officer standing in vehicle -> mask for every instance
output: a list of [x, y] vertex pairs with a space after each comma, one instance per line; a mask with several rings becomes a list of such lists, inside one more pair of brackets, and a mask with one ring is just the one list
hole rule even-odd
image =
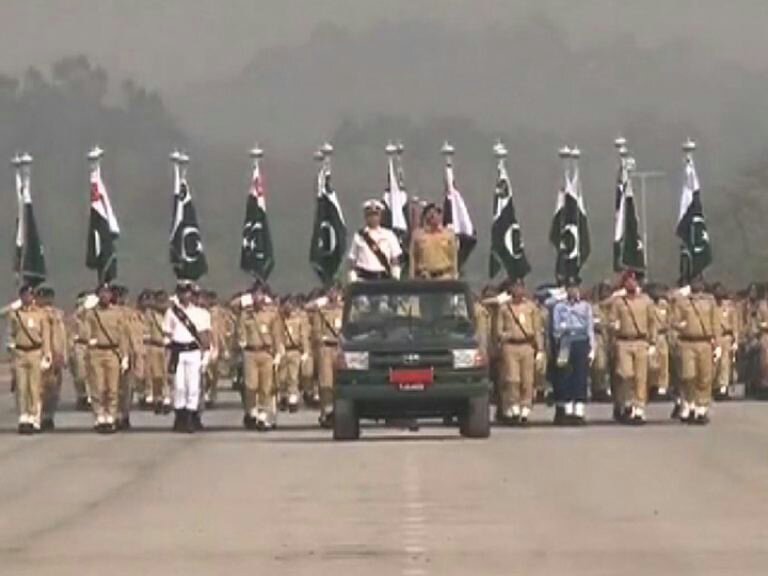
[[363, 205], [364, 215], [366, 226], [360, 229], [353, 238], [348, 258], [350, 262], [349, 278], [350, 282], [373, 280], [399, 279], [401, 274], [401, 265], [402, 251], [399, 240], [392, 230], [381, 226], [381, 217], [384, 206], [379, 200], [368, 200]]
[[422, 226], [414, 231], [411, 243], [410, 255], [411, 261], [410, 269], [412, 277], [421, 279], [442, 280], [458, 278], [458, 241], [453, 231], [443, 226], [442, 208], [431, 202], [424, 209], [422, 216]]
[[504, 423], [526, 425], [533, 407], [534, 395], [535, 363], [544, 348], [543, 331], [537, 305], [526, 297], [525, 288], [523, 279], [516, 279], [511, 286], [511, 300], [499, 305], [497, 322], [498, 328], [498, 346], [501, 351], [501, 369], [500, 420]]

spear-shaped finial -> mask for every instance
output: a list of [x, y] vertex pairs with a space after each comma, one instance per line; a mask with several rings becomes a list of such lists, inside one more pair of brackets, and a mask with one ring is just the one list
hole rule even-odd
[[393, 156], [398, 153], [398, 147], [391, 141], [389, 141], [386, 146], [385, 149], [387, 156]]
[[508, 151], [506, 147], [501, 140], [497, 140], [496, 144], [494, 146], [494, 154], [497, 159], [503, 159], [507, 157]]
[[262, 148], [257, 144], [250, 150], [249, 154], [252, 159], [257, 160], [262, 158], [264, 154], [264, 152]]
[[105, 151], [97, 145], [87, 154], [88, 159], [93, 162], [98, 162], [103, 155]]
[[696, 148], [696, 143], [690, 137], [683, 143], [682, 147], [683, 151], [687, 154], [691, 154]]

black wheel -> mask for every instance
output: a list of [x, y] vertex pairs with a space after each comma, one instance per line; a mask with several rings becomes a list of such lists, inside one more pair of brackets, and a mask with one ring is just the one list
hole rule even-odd
[[360, 428], [359, 421], [354, 403], [353, 401], [342, 399], [337, 399], [334, 401], [333, 424], [333, 436], [334, 440], [357, 440], [360, 435]]
[[488, 395], [470, 398], [467, 403], [467, 411], [465, 415], [461, 417], [460, 424], [460, 434], [468, 438], [489, 438], [490, 432], [489, 399]]

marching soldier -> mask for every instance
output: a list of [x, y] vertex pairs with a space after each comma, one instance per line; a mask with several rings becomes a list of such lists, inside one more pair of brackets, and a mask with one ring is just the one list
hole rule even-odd
[[689, 295], [679, 294], [673, 304], [673, 325], [679, 334], [680, 366], [680, 420], [698, 424], [707, 424], [709, 420], [709, 409], [712, 397], [713, 362], [718, 361], [723, 351], [718, 344], [722, 335], [722, 323], [720, 311], [713, 297], [705, 293], [702, 277], [696, 277], [691, 283]]
[[605, 283], [600, 283], [594, 288], [592, 301], [595, 330], [595, 358], [591, 367], [591, 399], [595, 402], [607, 402], [611, 400], [612, 394], [610, 385], [609, 356], [611, 347], [610, 336], [610, 329], [608, 325], [608, 319], [610, 307], [610, 286]]
[[422, 216], [423, 226], [414, 231], [411, 243], [410, 253], [411, 263], [410, 270], [413, 278], [440, 280], [458, 278], [458, 242], [456, 236], [451, 230], [444, 227], [442, 223], [442, 209], [434, 203], [429, 203], [424, 209]]
[[326, 297], [318, 300], [315, 304], [315, 324], [313, 331], [318, 348], [318, 353], [316, 357], [318, 376], [320, 408], [320, 416], [319, 421], [322, 427], [328, 428], [332, 426], [334, 390], [335, 383], [334, 366], [338, 350], [341, 329], [342, 325], [343, 305], [338, 288], [334, 286], [329, 289]]
[[401, 259], [403, 255], [399, 240], [392, 230], [381, 226], [381, 217], [384, 206], [379, 200], [367, 200], [363, 206], [366, 226], [360, 229], [353, 238], [348, 258], [350, 262], [349, 278], [350, 282], [387, 279], [399, 279], [401, 272]]
[[669, 301], [666, 295], [667, 291], [665, 287], [658, 285], [654, 285], [649, 290], [649, 295], [653, 302], [657, 328], [656, 355], [649, 360], [649, 389], [659, 398], [665, 398], [669, 395], [670, 381], [670, 363], [672, 331], [671, 326], [671, 314]]
[[97, 289], [98, 305], [87, 312], [85, 330], [88, 347], [88, 360], [93, 409], [95, 417], [95, 430], [100, 433], [111, 433], [117, 430], [120, 376], [128, 371], [130, 350], [124, 312], [114, 305], [112, 287], [108, 284], [103, 284]]
[[177, 302], [171, 302], [165, 314], [163, 322], [163, 332], [169, 343], [169, 372], [173, 377], [175, 419], [174, 420], [173, 431], [192, 433], [203, 429], [200, 413], [201, 391], [201, 376], [207, 365], [211, 341], [211, 323], [210, 314], [202, 308], [194, 304], [194, 288], [190, 283], [182, 282], [177, 287]]
[[261, 287], [256, 286], [253, 293], [253, 306], [243, 311], [240, 316], [237, 330], [239, 346], [243, 351], [243, 362], [245, 383], [244, 398], [244, 425], [247, 429], [265, 431], [272, 429], [276, 423], [274, 376], [275, 371], [279, 365], [283, 354], [283, 346], [278, 316], [267, 302], [267, 296]]
[[500, 420], [505, 423], [526, 425], [533, 407], [534, 395], [535, 361], [541, 361], [539, 356], [544, 347], [542, 325], [536, 304], [526, 297], [523, 279], [517, 279], [511, 285], [511, 300], [499, 306], [497, 322], [498, 328], [498, 346], [501, 351], [501, 377]]
[[35, 305], [34, 290], [31, 286], [24, 286], [19, 290], [20, 303], [8, 309], [10, 337], [8, 347], [12, 353], [13, 371], [19, 416], [18, 429], [19, 434], [32, 434], [41, 430], [42, 397], [42, 373], [52, 367], [51, 325], [46, 314]]
[[549, 403], [553, 397], [552, 385], [548, 378], [548, 373], [549, 359], [551, 347], [550, 330], [550, 310], [545, 304], [546, 298], [537, 298], [537, 304], [540, 318], [543, 329], [543, 339], [544, 345], [536, 362], [535, 369], [535, 388], [537, 396]]
[[279, 326], [281, 330], [281, 339], [284, 344], [285, 352], [279, 367], [280, 405], [292, 413], [297, 412], [299, 407], [300, 380], [303, 364], [308, 361], [310, 346], [310, 331], [305, 319], [297, 312], [295, 302], [292, 297], [287, 297], [284, 302], [279, 317]]
[[319, 402], [319, 390], [316, 390], [315, 369], [315, 346], [313, 342], [312, 323], [309, 310], [307, 310], [307, 298], [303, 295], [298, 295], [295, 301], [294, 312], [300, 319], [303, 325], [303, 330], [309, 337], [308, 347], [305, 351], [305, 356], [301, 366], [300, 375], [300, 390], [306, 404], [316, 404]]
[[211, 316], [212, 340], [210, 359], [205, 374], [205, 406], [209, 408], [213, 407], [217, 399], [218, 389], [218, 383], [220, 375], [220, 360], [228, 347], [226, 317], [222, 307], [218, 305], [218, 295], [213, 291], [205, 291], [201, 296], [201, 303], [209, 312]]
[[169, 297], [165, 291], [161, 290], [154, 293], [148, 301], [148, 305], [143, 314], [143, 326], [145, 357], [145, 387], [147, 404], [153, 406], [155, 414], [168, 414], [171, 410], [171, 400], [166, 361], [166, 348], [167, 340], [163, 331], [163, 320], [169, 306]]
[[76, 306], [69, 318], [68, 334], [70, 335], [70, 366], [76, 397], [76, 411], [90, 411], [91, 395], [88, 386], [87, 359], [87, 339], [85, 333], [85, 320], [87, 311], [84, 305], [88, 293], [82, 292], [78, 295]]
[[718, 399], [727, 399], [729, 395], [729, 388], [732, 383], [735, 366], [735, 357], [738, 347], [740, 327], [739, 322], [739, 316], [736, 303], [731, 298], [727, 290], [723, 284], [719, 283], [714, 288], [714, 296], [720, 312], [722, 327], [722, 333], [718, 344], [722, 351], [722, 355], [716, 367], [716, 372], [713, 385], [715, 394]]
[[131, 428], [130, 416], [133, 400], [134, 390], [138, 388], [137, 384], [143, 380], [144, 364], [143, 323], [141, 316], [135, 308], [127, 303], [128, 288], [116, 284], [113, 288], [113, 297], [115, 306], [123, 315], [123, 324], [126, 331], [126, 340], [128, 347], [128, 370], [121, 374], [119, 382], [117, 428], [126, 430]]
[[609, 322], [615, 336], [615, 346], [617, 393], [614, 402], [614, 413], [617, 420], [642, 425], [645, 421], [645, 408], [648, 396], [647, 375], [648, 359], [656, 354], [657, 331], [655, 310], [651, 298], [640, 292], [635, 274], [627, 271], [623, 281], [624, 294], [615, 296], [610, 309]]
[[37, 291], [36, 298], [38, 307], [45, 315], [50, 327], [51, 343], [51, 355], [52, 359], [51, 366], [43, 372], [42, 405], [41, 426], [43, 430], [51, 430], [55, 428], [54, 420], [60, 398], [63, 379], [63, 372], [66, 365], [67, 353], [67, 333], [63, 311], [55, 307], [55, 291], [49, 287], [40, 287]]

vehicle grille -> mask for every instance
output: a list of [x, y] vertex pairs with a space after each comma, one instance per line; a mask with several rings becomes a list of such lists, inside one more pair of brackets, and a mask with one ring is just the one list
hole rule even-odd
[[375, 369], [404, 368], [451, 368], [453, 365], [453, 357], [451, 351], [431, 351], [429, 352], [408, 352], [404, 353], [382, 352], [372, 353], [370, 357], [370, 368]]

